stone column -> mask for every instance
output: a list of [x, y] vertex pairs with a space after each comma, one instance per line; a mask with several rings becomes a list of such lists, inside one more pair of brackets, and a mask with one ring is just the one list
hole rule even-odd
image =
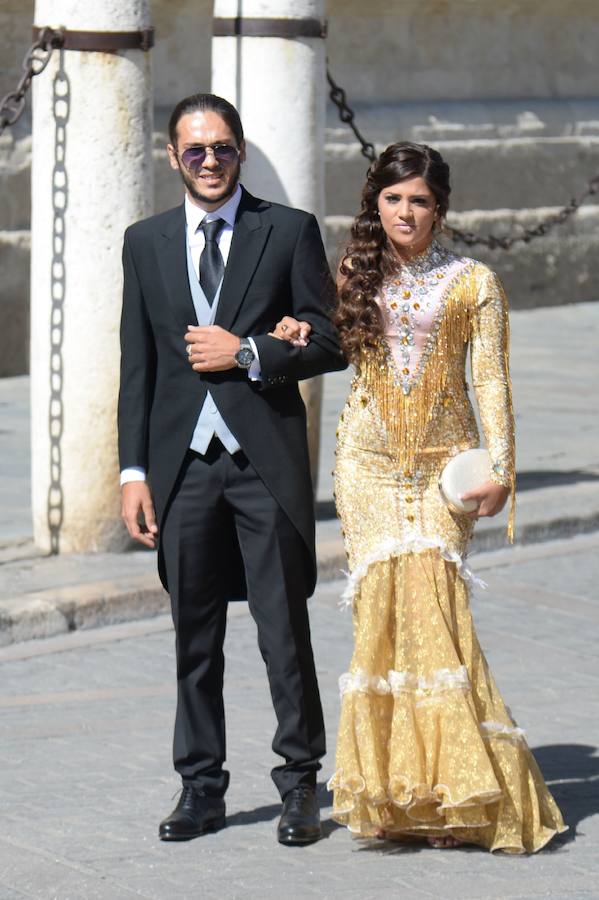
[[[313, 212], [318, 217], [324, 235], [324, 154], [326, 86], [326, 41], [318, 37], [279, 37], [232, 36], [213, 38], [212, 57], [212, 91], [232, 102], [240, 112], [248, 146], [248, 156], [242, 178], [249, 190], [259, 196]], [[243, 19], [324, 19], [325, 0], [243, 0], [215, 0], [214, 16], [218, 18], [234, 18], [243, 12]], [[314, 486], [317, 480], [322, 386], [322, 378], [302, 383], [301, 390], [308, 413], [308, 433]]]
[[[115, 421], [119, 373], [118, 335], [122, 281], [120, 256], [124, 227], [150, 213], [152, 190], [151, 153], [152, 118], [150, 53], [139, 50], [100, 52], [56, 50], [46, 71], [33, 81], [32, 244], [31, 295], [32, 506], [35, 544], [52, 553], [120, 549], [126, 540], [120, 517]], [[149, 26], [149, 0], [94, 0], [93, 4], [72, 0], [36, 0], [35, 24], [81, 31], [131, 31]]]

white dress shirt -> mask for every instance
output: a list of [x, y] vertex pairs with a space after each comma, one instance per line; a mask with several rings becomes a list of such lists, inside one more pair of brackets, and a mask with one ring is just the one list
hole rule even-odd
[[[186, 222], [187, 239], [195, 272], [199, 272], [200, 257], [205, 245], [205, 236], [200, 227], [202, 223], [221, 219], [225, 221], [218, 235], [217, 241], [225, 267], [229, 256], [236, 216], [242, 194], [241, 188], [238, 184], [236, 190], [226, 202], [215, 211], [207, 212], [194, 204], [186, 194], [184, 203]], [[145, 481], [146, 475], [145, 469], [141, 467], [129, 467], [122, 470], [120, 476], [121, 485], [131, 481]], [[254, 359], [248, 371], [248, 377], [254, 381], [261, 380], [260, 364], [256, 346], [252, 338], [247, 336], [254, 353]]]

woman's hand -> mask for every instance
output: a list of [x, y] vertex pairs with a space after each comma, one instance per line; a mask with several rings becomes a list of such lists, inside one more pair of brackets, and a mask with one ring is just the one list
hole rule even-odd
[[478, 509], [464, 514], [473, 519], [477, 519], [480, 517], [490, 517], [494, 516], [504, 508], [510, 493], [509, 488], [491, 481], [487, 481], [477, 489], [460, 495], [460, 500], [475, 500], [478, 504]]
[[269, 335], [281, 340], [285, 340], [294, 346], [301, 347], [307, 346], [309, 342], [309, 335], [311, 331], [311, 325], [304, 321], [299, 321], [292, 317], [288, 316], [284, 316], [282, 320], [277, 323], [274, 331], [269, 333]]

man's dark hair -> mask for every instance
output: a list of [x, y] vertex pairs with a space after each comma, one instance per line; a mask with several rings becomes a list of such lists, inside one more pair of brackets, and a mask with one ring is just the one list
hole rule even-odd
[[183, 99], [177, 103], [169, 119], [169, 136], [171, 144], [175, 147], [177, 146], [177, 126], [179, 121], [183, 116], [196, 111], [212, 111], [219, 115], [225, 122], [234, 134], [238, 148], [244, 139], [242, 123], [237, 109], [225, 99], [210, 93], [198, 93]]

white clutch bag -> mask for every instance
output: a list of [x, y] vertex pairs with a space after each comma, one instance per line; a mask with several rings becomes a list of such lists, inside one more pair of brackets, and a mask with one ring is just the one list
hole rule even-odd
[[452, 512], [460, 514], [474, 511], [477, 507], [476, 500], [463, 501], [459, 499], [460, 495], [475, 489], [490, 479], [491, 471], [491, 460], [488, 451], [484, 449], [471, 449], [459, 453], [446, 464], [439, 478], [439, 489], [444, 502]]

